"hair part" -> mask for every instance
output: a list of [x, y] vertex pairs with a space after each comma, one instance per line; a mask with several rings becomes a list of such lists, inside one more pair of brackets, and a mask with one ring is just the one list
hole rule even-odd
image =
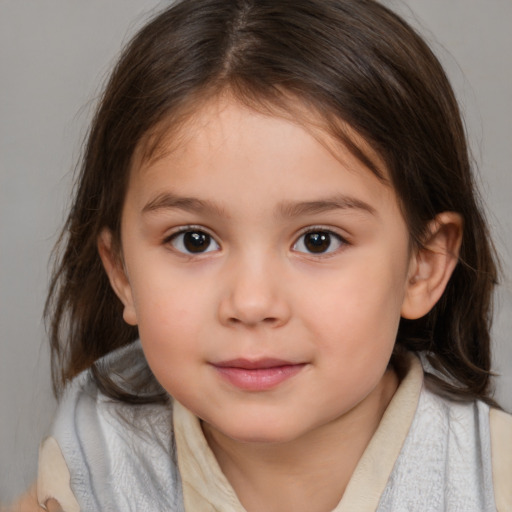
[[[460, 259], [443, 296], [429, 314], [418, 320], [400, 322], [394, 358], [398, 366], [405, 349], [423, 353], [437, 374], [438, 385], [459, 398], [479, 398], [492, 403], [490, 341], [493, 288], [497, 281], [496, 258], [471, 171], [465, 133], [457, 102], [442, 67], [427, 45], [402, 19], [374, 0], [182, 0], [155, 17], [127, 46], [111, 76], [88, 135], [71, 210], [59, 242], [63, 252], [57, 257], [45, 311], [49, 324], [55, 393], [69, 380], [108, 353], [137, 339], [137, 328], [123, 323], [122, 305], [111, 288], [98, 256], [97, 239], [102, 229], [109, 228], [116, 248], [121, 246], [121, 214], [134, 154], [142, 158], [157, 157], [163, 137], [179, 133], [180, 127], [211, 98], [227, 92], [247, 106], [272, 115], [286, 115], [308, 125], [307, 111], [325, 123], [326, 130], [344, 145], [382, 180], [382, 170], [374, 156], [384, 163], [390, 182], [395, 190], [413, 243], [421, 247], [429, 221], [443, 211], [459, 212], [465, 223]], [[105, 370], [96, 365], [93, 374], [107, 394], [126, 401], [136, 401], [136, 391], [120, 393]], [[145, 395], [147, 401], [164, 399], [161, 390]]]

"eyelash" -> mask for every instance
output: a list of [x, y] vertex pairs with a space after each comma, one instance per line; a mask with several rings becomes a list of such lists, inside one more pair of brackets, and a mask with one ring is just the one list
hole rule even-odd
[[[319, 257], [327, 257], [340, 250], [349, 243], [345, 238], [332, 230], [321, 226], [309, 227], [300, 234], [292, 246], [292, 251]], [[182, 228], [168, 236], [163, 241], [164, 245], [170, 245], [179, 253], [191, 256], [195, 256], [209, 253], [220, 249], [220, 245], [210, 233], [201, 226], [190, 225]], [[310, 247], [306, 246], [307, 242], [303, 239], [308, 235], [321, 235], [311, 240], [320, 250], [316, 251]], [[193, 251], [186, 247], [187, 242], [193, 244], [197, 243], [196, 248], [202, 249], [200, 243], [205, 243], [205, 239], [207, 244], [206, 250]], [[197, 235], [187, 241], [181, 238], [188, 234]], [[338, 246], [331, 250], [333, 239], [337, 242]], [[322, 247], [322, 243], [327, 243], [327, 247]], [[212, 243], [216, 246], [211, 250]], [[297, 248], [302, 245], [304, 250]]]

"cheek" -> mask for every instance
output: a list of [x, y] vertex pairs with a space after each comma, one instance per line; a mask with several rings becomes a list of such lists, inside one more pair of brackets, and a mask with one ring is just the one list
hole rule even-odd
[[318, 287], [318, 293], [304, 296], [303, 311], [309, 312], [307, 316], [303, 315], [309, 322], [318, 339], [329, 345], [335, 351], [344, 351], [352, 356], [355, 351], [363, 356], [381, 348], [388, 352], [394, 344], [400, 318], [401, 305], [404, 297], [403, 272], [390, 262], [375, 261], [371, 264], [350, 265], [350, 272], [341, 272]]
[[210, 284], [206, 284], [203, 276], [191, 276], [187, 273], [172, 268], [165, 256], [160, 256], [138, 267], [144, 270], [131, 278], [132, 288], [139, 327], [140, 332], [160, 332], [165, 333], [171, 329], [177, 332], [198, 324], [198, 318], [204, 314], [204, 310], [210, 298], [212, 288]]
[[195, 367], [190, 362], [196, 363], [201, 357], [201, 350], [199, 342], [202, 336], [200, 330], [202, 325], [197, 316], [197, 309], [187, 307], [187, 300], [179, 300], [179, 296], [167, 294], [164, 301], [152, 300], [153, 308], [149, 302], [139, 313], [139, 334], [143, 350], [148, 363], [157, 380], [168, 393], [179, 399], [188, 386], [191, 379], [190, 370]]
[[168, 369], [175, 366], [179, 370], [179, 361], [184, 361], [194, 355], [198, 350], [198, 344], [206, 325], [206, 317], [210, 314], [211, 308], [207, 308], [210, 301], [205, 293], [200, 293], [185, 286], [176, 279], [165, 280], [160, 273], [160, 278], [153, 280], [147, 274], [145, 281], [139, 285], [134, 286], [134, 297], [140, 338], [149, 363], [158, 378], [158, 368]]

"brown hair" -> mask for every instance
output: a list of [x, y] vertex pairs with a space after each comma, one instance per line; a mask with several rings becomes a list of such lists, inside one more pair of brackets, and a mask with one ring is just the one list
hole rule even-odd
[[111, 378], [109, 365], [94, 363], [102, 356], [137, 339], [137, 329], [122, 322], [122, 305], [111, 289], [97, 253], [97, 237], [104, 226], [111, 230], [115, 243], [120, 241], [120, 218], [131, 160], [136, 148], [155, 135], [156, 127], [177, 125], [186, 109], [193, 111], [205, 96], [229, 90], [237, 99], [256, 108], [269, 108], [294, 114], [294, 101], [319, 113], [336, 136], [379, 177], [380, 173], [365, 150], [341, 127], [348, 124], [385, 162], [393, 186], [400, 200], [412, 241], [420, 246], [428, 222], [442, 211], [460, 212], [465, 224], [460, 260], [441, 300], [425, 318], [400, 323], [394, 358], [397, 363], [405, 349], [423, 353], [435, 371], [439, 386], [459, 397], [490, 399], [490, 331], [492, 292], [498, 276], [494, 253], [473, 181], [463, 125], [455, 97], [440, 64], [426, 44], [403, 20], [374, 0], [183, 0], [168, 8], [145, 26], [126, 48], [110, 78], [90, 130], [75, 191], [74, 202], [60, 240], [62, 253], [58, 256], [46, 306], [50, 332], [55, 392], [80, 371], [92, 367], [98, 383], [109, 395], [128, 401], [160, 400], [165, 396], [160, 388], [151, 388], [152, 375], [146, 371], [143, 382], [128, 392]]

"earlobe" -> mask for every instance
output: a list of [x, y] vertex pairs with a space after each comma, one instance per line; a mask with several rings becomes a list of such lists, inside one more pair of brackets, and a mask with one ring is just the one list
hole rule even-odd
[[132, 291], [130, 283], [121, 258], [117, 251], [115, 251], [113, 247], [111, 231], [104, 227], [98, 238], [97, 245], [99, 254], [113, 290], [124, 305], [123, 315], [124, 321], [130, 325], [137, 325], [137, 320]]
[[441, 297], [458, 262], [463, 230], [463, 222], [460, 214], [453, 212], [444, 212], [439, 214], [429, 223], [426, 240], [412, 257], [406, 291], [401, 313], [402, 317], [408, 319], [417, 319], [427, 314], [434, 306]]

